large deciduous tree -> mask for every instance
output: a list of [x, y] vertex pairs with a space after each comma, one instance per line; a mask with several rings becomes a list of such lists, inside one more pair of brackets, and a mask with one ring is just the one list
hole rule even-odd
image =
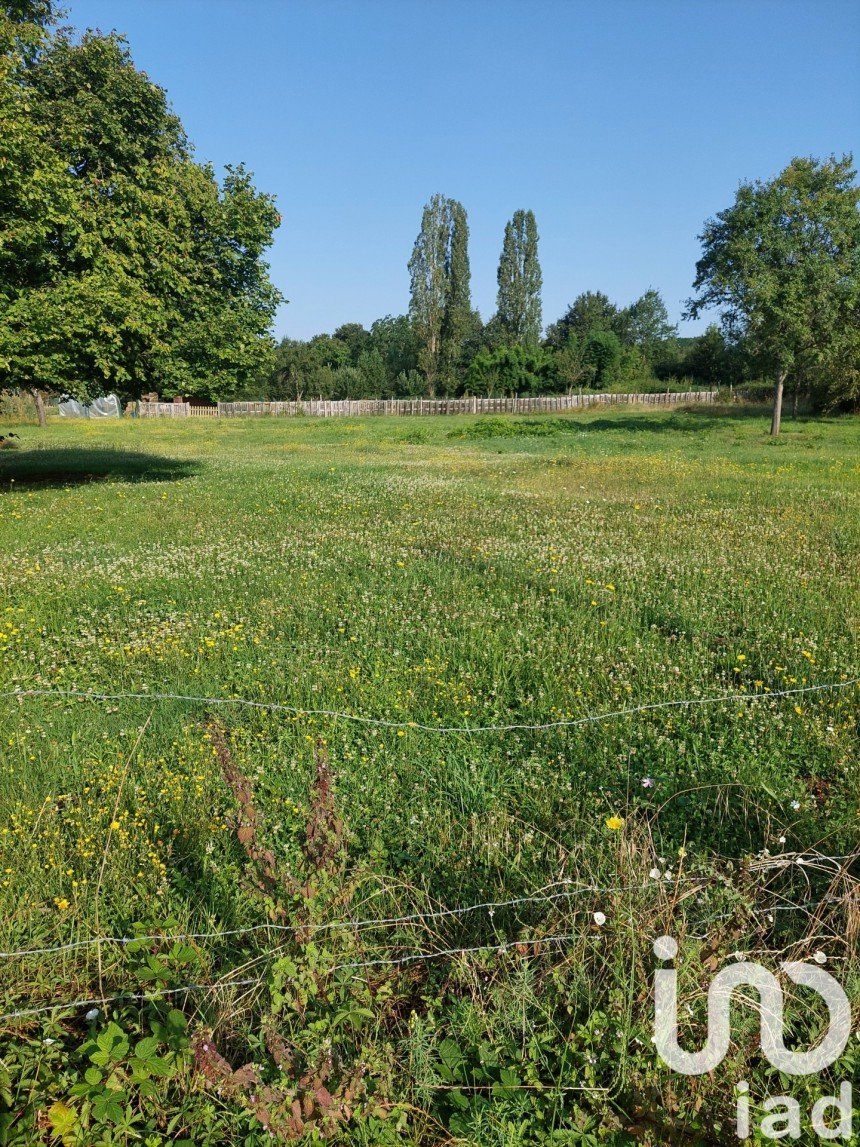
[[661, 349], [677, 335], [677, 327], [670, 322], [667, 308], [661, 295], [656, 289], [650, 288], [628, 308], [628, 330], [631, 344], [639, 349], [646, 367], [652, 369], [659, 356]]
[[594, 328], [587, 337], [583, 346], [582, 359], [584, 364], [592, 369], [591, 385], [597, 389], [604, 389], [616, 381], [622, 358], [622, 344], [614, 331]]
[[389, 315], [375, 321], [371, 326], [370, 337], [371, 349], [378, 351], [385, 363], [389, 378], [392, 382], [401, 375], [417, 374], [419, 364], [419, 349], [413, 327], [407, 315], [393, 316]]
[[602, 292], [587, 291], [578, 295], [562, 317], [548, 327], [546, 341], [547, 345], [558, 350], [566, 346], [572, 335], [582, 344], [591, 330], [598, 329], [612, 331], [620, 337], [627, 320], [617, 306]]
[[538, 255], [538, 231], [533, 211], [517, 210], [506, 226], [497, 275], [498, 286], [497, 315], [507, 341], [515, 345], [535, 347], [539, 344], [542, 324], [542, 305], [541, 301], [542, 275]]
[[436, 193], [424, 207], [421, 226], [409, 263], [410, 279], [410, 317], [419, 345], [419, 361], [426, 378], [428, 393], [433, 397], [441, 379], [452, 373], [459, 357], [461, 343], [468, 331], [471, 317], [467, 219], [465, 210], [459, 202]]
[[112, 388], [127, 398], [151, 390], [225, 398], [260, 374], [271, 354], [270, 323], [279, 298], [261, 258], [280, 220], [272, 199], [257, 192], [243, 167], [229, 168], [219, 186], [210, 167], [195, 163], [181, 124], [169, 109], [165, 93], [135, 68], [122, 38], [88, 33], [77, 41], [68, 30], [52, 33], [27, 15], [50, 15], [50, 5], [23, 0], [0, 11], [0, 381], [6, 386], [67, 393], [85, 399]]
[[733, 205], [708, 221], [700, 238], [704, 252], [697, 264], [694, 290], [699, 293], [688, 301], [688, 316], [695, 317], [708, 307], [721, 308], [726, 328], [743, 335], [753, 354], [774, 376], [774, 403], [771, 434], [779, 434], [784, 384], [790, 376], [832, 373], [836, 381], [851, 376], [851, 363], [858, 350], [857, 321], [860, 292], [860, 196], [850, 155], [823, 161], [796, 157], [780, 175], [768, 182], [742, 183]]

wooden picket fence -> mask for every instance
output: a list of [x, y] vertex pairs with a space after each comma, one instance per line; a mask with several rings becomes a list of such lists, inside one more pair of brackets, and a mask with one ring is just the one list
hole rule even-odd
[[484, 398], [326, 400], [255, 402], [220, 402], [215, 406], [200, 406], [187, 403], [139, 402], [137, 412], [140, 417], [213, 417], [292, 416], [332, 417], [375, 415], [437, 415], [460, 414], [524, 414], [561, 412], [598, 405], [629, 405], [662, 406], [715, 402], [717, 391], [700, 391], [649, 393], [605, 393], [531, 397]]

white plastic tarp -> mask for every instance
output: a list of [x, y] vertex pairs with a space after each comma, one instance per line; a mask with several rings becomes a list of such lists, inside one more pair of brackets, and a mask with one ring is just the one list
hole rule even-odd
[[76, 418], [90, 418], [121, 417], [121, 409], [119, 399], [114, 393], [107, 396], [95, 399], [91, 404], [84, 405], [73, 399], [67, 399], [60, 402], [58, 407], [60, 416]]

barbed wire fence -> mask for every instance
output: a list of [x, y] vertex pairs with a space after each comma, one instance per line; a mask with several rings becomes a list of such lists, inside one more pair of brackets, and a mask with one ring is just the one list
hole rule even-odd
[[[652, 889], [669, 876], [673, 885], [709, 887], [709, 877], [652, 873], [640, 883], [603, 886], [560, 881], [564, 887], [551, 893], [552, 884], [525, 896], [415, 912], [397, 916], [342, 920], [296, 925], [267, 921], [236, 928], [114, 936], [98, 935], [64, 943], [0, 951], [0, 961], [17, 961], [110, 946], [117, 948], [230, 938], [260, 934], [277, 941], [263, 958], [275, 959], [284, 943], [298, 933], [315, 935], [344, 929], [356, 935], [381, 929], [405, 928], [485, 913], [491, 923], [495, 913], [535, 904], [560, 904], [588, 894], [606, 897]], [[0, 692], [0, 699], [21, 701], [33, 698], [100, 703], [133, 700], [195, 704], [206, 707], [233, 706], [291, 714], [298, 718], [324, 718], [398, 730], [412, 729], [435, 734], [491, 734], [571, 728], [662, 710], [726, 703], [751, 703], [852, 688], [860, 685], [860, 676], [835, 682], [784, 689], [649, 702], [617, 710], [533, 723], [445, 726], [323, 709], [308, 709], [279, 702], [235, 697], [203, 696], [162, 692], [98, 692], [89, 690], [31, 689], [19, 688]], [[409, 952], [331, 964], [327, 973], [401, 967], [437, 960], [562, 946], [606, 925], [604, 913], [575, 908], [573, 915], [590, 913], [593, 921], [582, 930], [542, 936], [521, 936], [500, 941]], [[65, 1012], [104, 1007], [112, 1003], [141, 1003], [179, 995], [266, 986], [265, 976], [233, 978], [246, 964], [211, 983], [189, 983], [181, 986], [149, 989], [132, 988], [112, 995], [62, 1000], [0, 1013], [0, 1023]], [[833, 855], [817, 851], [761, 854], [749, 868], [764, 873], [784, 870], [789, 866], [848, 876], [850, 866], [860, 858], [860, 849], [853, 854]], [[752, 910], [750, 914], [772, 919], [777, 912], [807, 912], [843, 903], [840, 896], [830, 896], [800, 904], [772, 903]], [[707, 925], [734, 917], [733, 911], [709, 916]], [[860, 878], [849, 877], [860, 888]]]
[[[297, 933], [309, 928], [318, 931], [340, 928], [363, 929], [422, 922], [485, 910], [491, 917], [496, 908], [551, 901], [571, 892], [554, 897], [541, 896], [523, 897], [508, 901], [487, 902], [403, 917], [362, 921], [339, 921], [314, 926], [278, 925], [268, 922], [243, 928], [202, 933], [156, 934], [125, 937], [92, 937], [74, 944], [0, 952], [0, 959], [9, 960], [70, 951], [84, 946], [164, 943], [265, 932], [269, 934]], [[520, 936], [496, 943], [491, 942], [334, 963], [324, 969], [329, 974], [375, 968], [395, 968], [442, 959], [478, 954], [497, 954], [515, 950], [530, 952], [548, 945], [559, 945], [582, 938], [586, 930], [546, 936]], [[213, 991], [226, 988], [265, 986], [267, 980], [262, 976], [235, 979], [230, 972], [214, 983], [208, 984], [193, 983], [164, 989], [139, 990], [129, 989], [114, 995], [59, 1001], [34, 1007], [22, 1008], [0, 1014], [0, 1022], [31, 1017], [36, 1015], [100, 1007], [113, 1002], [148, 1001], [176, 994]], [[793, 911], [808, 913], [825, 905], [838, 905], [843, 901], [837, 896], [798, 904], [773, 904], [754, 910], [753, 915], [774, 918], [774, 913]], [[609, 895], [630, 890], [642, 890], [644, 884], [620, 887], [588, 887], [576, 891]], [[724, 912], [707, 917], [707, 925], [735, 918], [736, 912]], [[843, 857], [808, 857], [807, 864], [818, 860], [853, 861], [857, 854]], [[704, 878], [690, 877], [675, 882], [705, 886]], [[579, 914], [587, 913], [593, 917], [602, 915], [583, 908]], [[274, 949], [266, 955], [274, 960], [279, 953]], [[605, 917], [601, 924], [589, 926], [590, 932], [606, 923]], [[828, 960], [841, 959], [830, 955]], [[707, 936], [695, 936], [701, 941]]]
[[111, 693], [82, 690], [34, 689], [17, 689], [0, 692], [0, 699], [52, 698], [98, 702], [141, 700], [150, 702], [171, 701], [211, 706], [232, 706], [287, 713], [301, 718], [320, 717], [403, 731], [410, 729], [441, 734], [507, 733], [517, 731], [543, 731], [559, 728], [572, 728], [663, 709], [692, 707], [723, 703], [757, 702], [807, 694], [841, 690], [860, 685], [860, 676], [842, 681], [751, 693], [726, 694], [652, 702], [577, 718], [564, 718], [546, 722], [456, 726], [430, 725], [415, 721], [373, 717], [335, 710], [302, 708], [280, 702], [256, 700], [238, 697], [203, 696], [162, 692], [121, 692]]

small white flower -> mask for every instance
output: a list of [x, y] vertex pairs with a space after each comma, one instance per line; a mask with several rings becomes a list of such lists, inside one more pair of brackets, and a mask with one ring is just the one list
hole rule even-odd
[[781, 835], [778, 839], [778, 843], [783, 844], [787, 843], [786, 842], [786, 837]]
[[646, 776], [641, 779], [641, 784], [643, 788], [648, 789], [655, 787], [656, 782], [654, 778], [650, 776]]
[[660, 869], [654, 866], [649, 872], [649, 877], [654, 880], [660, 879], [661, 875]]
[[46, 1038], [42, 1041], [44, 1046], [49, 1046], [54, 1045], [57, 1041], [52, 1038]]
[[819, 950], [813, 954], [813, 959], [817, 964], [822, 965], [827, 962], [827, 956], [823, 951]]
[[607, 918], [603, 912], [598, 911], [593, 914], [594, 922], [599, 926], [603, 926], [606, 922]]
[[801, 805], [800, 801], [795, 799], [790, 802], [791, 809], [796, 811], [800, 809]]
[[86, 1020], [91, 1022], [95, 1020], [99, 1017], [100, 1013], [99, 1008], [92, 1008], [86, 1012], [84, 1017]]

